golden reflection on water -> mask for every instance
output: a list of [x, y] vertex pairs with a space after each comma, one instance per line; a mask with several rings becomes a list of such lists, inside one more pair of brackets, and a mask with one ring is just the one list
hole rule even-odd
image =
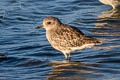
[[100, 32], [99, 31], [97, 32], [96, 30], [96, 34], [104, 35], [115, 36], [119, 36], [120, 34], [120, 32], [112, 32], [109, 30], [114, 29], [112, 30], [116, 29], [114, 30], [120, 30], [120, 9], [115, 9], [113, 10], [114, 9], [107, 11], [103, 11], [100, 16], [99, 15], [97, 20], [98, 22], [96, 24], [96, 28], [106, 28]]
[[120, 40], [119, 35], [120, 37], [120, 9], [111, 9], [113, 10], [109, 10], [101, 12], [101, 14], [99, 17], [98, 15], [97, 22], [95, 25], [95, 28], [93, 29], [93, 33], [100, 36], [104, 36], [102, 38], [103, 42], [108, 44], [112, 44], [112, 45], [107, 46], [105, 47], [101, 47], [104, 49], [108, 49], [119, 48], [120, 46], [120, 44], [114, 44], [111, 43], [115, 43], [119, 41]]
[[92, 68], [98, 66], [95, 64], [85, 64], [78, 61], [71, 62], [67, 61], [54, 61], [51, 63], [52, 67], [52, 71], [48, 74], [47, 79], [48, 80], [78, 80], [82, 79], [89, 80], [93, 80], [89, 78], [91, 77], [89, 76], [93, 75], [91, 76], [96, 76], [98, 73], [93, 70], [92, 69]]
[[111, 18], [114, 19], [120, 19], [120, 9], [114, 9], [110, 10], [106, 10], [100, 13], [103, 14], [98, 17], [98, 18], [105, 19]]

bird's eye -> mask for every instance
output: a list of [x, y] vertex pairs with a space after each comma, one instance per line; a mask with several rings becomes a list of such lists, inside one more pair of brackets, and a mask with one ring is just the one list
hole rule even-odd
[[51, 24], [51, 22], [47, 22], [47, 24]]

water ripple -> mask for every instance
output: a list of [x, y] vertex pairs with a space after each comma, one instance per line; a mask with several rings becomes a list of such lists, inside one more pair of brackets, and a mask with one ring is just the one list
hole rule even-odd
[[[92, 0], [66, 0], [68, 1], [62, 0], [18, 0], [1, 0], [0, 5], [0, 53], [2, 53], [6, 56], [0, 58], [0, 72], [2, 72], [0, 75], [0, 79], [3, 80], [7, 79], [16, 80], [34, 80], [67, 80], [65, 79], [74, 80], [72, 79], [79, 80], [81, 79], [86, 80], [119, 80], [120, 68], [119, 69], [120, 63], [119, 65], [120, 59], [119, 60], [120, 53], [120, 49], [119, 51], [120, 45], [120, 9], [108, 10], [110, 6], [106, 6], [102, 4], [98, 1]], [[53, 49], [47, 40], [45, 35], [45, 31], [44, 29], [36, 30], [35, 27], [41, 24], [43, 19], [46, 16], [53, 16], [57, 17], [63, 22], [70, 25], [75, 26], [89, 36], [100, 39], [104, 43], [102, 44], [94, 47], [90, 49], [81, 50], [72, 54], [72, 60], [71, 62], [61, 61], [64, 60], [64, 55], [60, 52]]]

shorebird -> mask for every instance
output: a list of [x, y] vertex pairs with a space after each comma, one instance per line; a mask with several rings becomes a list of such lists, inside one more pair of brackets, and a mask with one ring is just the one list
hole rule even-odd
[[99, 0], [101, 3], [112, 6], [113, 8], [114, 9], [120, 6], [120, 0]]
[[75, 27], [65, 24], [62, 23], [58, 18], [54, 17], [46, 17], [43, 21], [41, 25], [36, 27], [37, 28], [45, 28], [46, 32], [46, 36], [49, 42], [52, 46], [52, 47], [61, 52], [64, 54], [66, 60], [70, 60], [70, 56], [71, 58], [70, 53], [71, 53], [77, 50], [85, 49], [86, 48], [90, 48], [95, 45], [101, 43], [99, 40], [91, 37], [86, 36], [85, 34]]

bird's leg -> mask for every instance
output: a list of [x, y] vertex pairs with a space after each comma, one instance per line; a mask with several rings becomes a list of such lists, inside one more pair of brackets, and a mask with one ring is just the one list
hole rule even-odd
[[68, 57], [67, 53], [63, 53], [65, 57], [66, 61], [68, 58]]
[[70, 53], [63, 53], [65, 57], [65, 60], [70, 61], [71, 59]]
[[116, 8], [113, 4], [112, 6], [114, 10]]
[[70, 52], [68, 55], [68, 59], [70, 62], [71, 59]]

